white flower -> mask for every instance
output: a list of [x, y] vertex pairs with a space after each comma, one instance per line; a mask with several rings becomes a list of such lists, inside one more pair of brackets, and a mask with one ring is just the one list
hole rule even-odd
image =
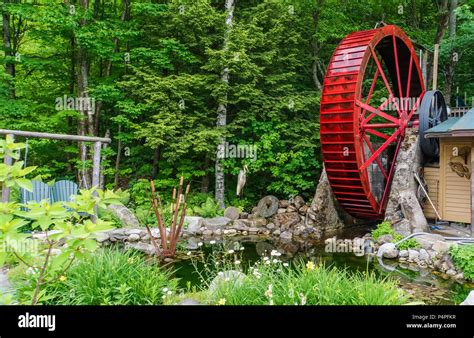
[[242, 245], [242, 247], [240, 247], [240, 251], [243, 251], [245, 249]]
[[167, 295], [172, 295], [173, 292], [170, 290], [167, 292]]
[[198, 243], [198, 247], [200, 247], [204, 245], [202, 244], [204, 243], [200, 242]]
[[300, 293], [301, 301], [301, 305], [306, 305], [306, 296], [302, 293]]
[[277, 259], [273, 259], [272, 263], [273, 262], [275, 264], [279, 263], [280, 261]]
[[224, 274], [221, 270], [219, 273], [218, 271], [218, 276], [223, 276]]
[[209, 243], [212, 245], [216, 243], [216, 241], [215, 240], [211, 240]]
[[265, 263], [267, 265], [271, 264], [271, 261], [267, 260], [263, 263]]
[[269, 257], [265, 257], [264, 256], [263, 261], [268, 261], [269, 259]]
[[290, 265], [286, 262], [284, 262], [283, 265], [284, 267], [288, 267]]
[[189, 256], [192, 254], [191, 251], [188, 251], [187, 254]]
[[272, 250], [271, 252], [271, 256], [278, 256], [276, 257], [281, 256], [281, 253], [280, 252], [276, 250]]
[[239, 265], [241, 263], [240, 260], [236, 260], [234, 263], [235, 265]]
[[228, 254], [233, 254], [235, 251], [231, 249], [232, 250], [228, 250]]
[[162, 292], [163, 290], [163, 293], [166, 293], [170, 290], [167, 288], [163, 288]]

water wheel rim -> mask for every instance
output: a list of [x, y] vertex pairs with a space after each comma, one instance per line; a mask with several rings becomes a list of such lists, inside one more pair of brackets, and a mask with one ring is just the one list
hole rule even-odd
[[438, 156], [439, 154], [439, 138], [431, 138], [427, 139], [424, 137], [427, 130], [436, 126], [443, 122], [447, 119], [447, 107], [442, 93], [438, 91], [426, 91], [421, 102], [419, 112], [419, 125], [420, 147], [424, 156], [424, 160], [428, 161]]
[[[395, 159], [409, 121], [413, 119], [424, 89], [420, 67], [413, 47], [408, 37], [400, 28], [391, 25], [372, 30], [352, 33], [344, 38], [334, 52], [326, 72], [321, 100], [320, 121], [320, 130], [323, 160], [333, 192], [340, 205], [350, 214], [358, 218], [377, 219], [382, 217], [388, 197], [395, 164]], [[363, 99], [363, 85], [369, 61], [375, 63], [377, 68], [371, 87], [381, 78], [389, 93], [387, 102], [392, 103], [398, 96], [400, 104], [397, 117], [389, 116], [380, 111], [384, 108], [371, 106], [370, 99], [372, 95], [369, 91], [367, 103]], [[384, 176], [385, 183], [380, 197], [374, 196], [367, 168], [375, 162]], [[379, 149], [371, 149], [371, 155], [367, 158], [363, 152], [364, 147], [369, 143], [365, 139], [368, 132], [386, 140]], [[379, 155], [395, 141], [396, 145], [390, 164], [384, 171]], [[379, 125], [369, 123], [375, 116], [385, 118], [388, 123]], [[376, 128], [394, 128], [393, 134], [389, 135], [379, 132]], [[416, 102], [410, 107], [403, 99], [416, 97]], [[341, 154], [341, 149], [345, 144], [348, 151], [344, 158]], [[381, 54], [380, 60], [376, 52]], [[370, 117], [366, 116], [368, 110]], [[402, 76], [406, 76], [406, 81]]]

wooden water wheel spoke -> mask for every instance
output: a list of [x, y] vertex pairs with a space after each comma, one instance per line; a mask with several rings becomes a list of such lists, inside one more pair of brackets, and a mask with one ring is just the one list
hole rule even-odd
[[408, 113], [407, 121], [410, 121], [413, 115], [418, 108], [420, 104], [421, 100], [421, 97], [419, 97], [412, 108], [409, 114]]
[[[420, 67], [410, 40], [400, 28], [388, 25], [376, 29], [353, 33], [344, 38], [336, 49], [327, 68], [322, 92], [320, 130], [323, 160], [333, 192], [343, 208], [353, 216], [359, 218], [380, 219], [383, 215], [389, 192], [398, 150], [403, 139], [408, 122], [416, 110], [424, 91]], [[388, 97], [379, 106], [370, 101], [381, 95]], [[419, 98], [411, 111], [407, 98]], [[436, 119], [437, 113], [431, 117]]]
[[383, 133], [377, 131], [370, 128], [365, 128], [365, 133], [369, 133], [375, 136], [377, 136], [386, 140], [390, 139], [389, 138], [389, 136]]
[[[399, 123], [399, 120], [392, 116], [378, 109], [366, 104], [359, 101], [356, 101], [356, 105], [370, 112], [375, 115], [379, 116], [387, 120], [397, 124]], [[363, 124], [366, 124], [371, 118], [372, 120], [372, 115], [368, 117], [371, 117], [363, 121]]]
[[400, 133], [400, 129], [398, 129], [374, 152], [372, 154], [369, 158], [369, 159], [365, 161], [359, 169], [359, 170], [363, 170], [367, 168], [377, 157], [396, 139]]
[[398, 114], [401, 115], [402, 113], [398, 105], [394, 99], [394, 94], [392, 89], [383, 70], [382, 66], [373, 48], [370, 48], [371, 53], [372, 57], [383, 80], [383, 82], [389, 94], [389, 97], [392, 98], [392, 102], [393, 102]]
[[[387, 178], [387, 175], [384, 167], [379, 158], [380, 157], [376, 157], [375, 160], [377, 164], [385, 178]], [[372, 154], [375, 152], [371, 143], [364, 134], [363, 138], [368, 147]]]
[[393, 49], [394, 53], [394, 57], [396, 69], [397, 80], [399, 92], [399, 98], [403, 98], [401, 83], [400, 73], [398, 57], [397, 49], [397, 45], [396, 36], [394, 35], [392, 35]]
[[[365, 124], [367, 123], [375, 117], [377, 116], [377, 114], [376, 112], [372, 112], [366, 119], [365, 117], [365, 113], [367, 110], [361, 107], [363, 110], [361, 114], [361, 118]], [[382, 111], [385, 107], [386, 106], [391, 102], [392, 98], [389, 98], [383, 102], [376, 110], [378, 111]], [[359, 105], [357, 101], [355, 105]], [[367, 105], [367, 106], [371, 107], [371, 106], [366, 103]]]
[[[405, 97], [408, 98], [410, 97], [410, 88], [412, 72], [413, 62], [413, 55], [411, 55], [409, 63], [408, 74], [407, 78], [406, 91]], [[406, 100], [406, 104], [405, 111], [408, 111], [409, 109], [409, 100]]]

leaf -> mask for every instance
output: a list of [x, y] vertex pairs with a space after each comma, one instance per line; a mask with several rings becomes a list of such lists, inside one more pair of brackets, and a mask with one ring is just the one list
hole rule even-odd
[[15, 182], [19, 187], [31, 192], [33, 191], [33, 185], [31, 181], [25, 178], [18, 178], [14, 180]]

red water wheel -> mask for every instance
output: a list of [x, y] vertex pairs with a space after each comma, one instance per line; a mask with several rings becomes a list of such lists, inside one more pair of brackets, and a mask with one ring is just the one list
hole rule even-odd
[[416, 112], [424, 91], [421, 70], [412, 43], [401, 29], [391, 24], [372, 30], [355, 32], [345, 37], [336, 49], [330, 60], [325, 77], [320, 106], [320, 134], [323, 159], [328, 178], [333, 191], [339, 203], [348, 213], [357, 218], [370, 219], [378, 219], [383, 217], [393, 175], [396, 157], [407, 126], [417, 119]]

